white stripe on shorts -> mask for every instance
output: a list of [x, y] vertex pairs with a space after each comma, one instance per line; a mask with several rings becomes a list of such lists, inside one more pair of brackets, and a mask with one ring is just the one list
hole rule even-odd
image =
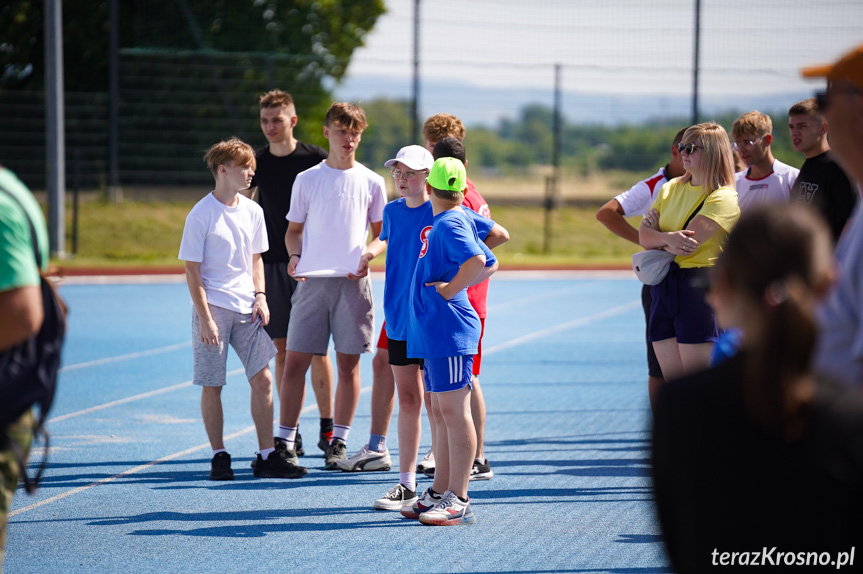
[[457, 384], [461, 382], [461, 378], [463, 365], [463, 356], [457, 356], [455, 357], [450, 357], [448, 361], [449, 365], [450, 383], [452, 385]]

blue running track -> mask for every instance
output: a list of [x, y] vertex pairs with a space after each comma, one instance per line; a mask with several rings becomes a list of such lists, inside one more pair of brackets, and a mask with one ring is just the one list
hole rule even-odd
[[[398, 482], [398, 472], [346, 473], [324, 471], [315, 443], [319, 419], [311, 391], [300, 423], [306, 437], [308, 476], [298, 480], [255, 479], [249, 467], [256, 447], [249, 409], [249, 389], [237, 358], [230, 354], [228, 387], [223, 392], [226, 444], [233, 457], [236, 481], [221, 483], [207, 481], [211, 453], [200, 417], [200, 390], [193, 386], [190, 334], [191, 304], [185, 284], [168, 277], [155, 282], [107, 283], [68, 280], [61, 291], [71, 307], [70, 326], [57, 398], [47, 426], [52, 435], [50, 466], [36, 495], [17, 494], [9, 524], [5, 573], [211, 572], [530, 572], [590, 572], [649, 573], [670, 572], [656, 524], [649, 478], [649, 414], [640, 285], [630, 273], [509, 273], [492, 278], [481, 379], [488, 408], [486, 454], [496, 475], [491, 480], [471, 482], [470, 494], [478, 524], [459, 527], [426, 527], [392, 512], [373, 511], [370, 504]], [[370, 419], [371, 354], [362, 358], [363, 393], [347, 447], [351, 454], [367, 441]], [[382, 276], [374, 276], [378, 329], [381, 321]], [[387, 442], [397, 465], [398, 442], [394, 415]], [[428, 423], [424, 421], [420, 456], [430, 445]], [[420, 490], [431, 484], [422, 476]]]

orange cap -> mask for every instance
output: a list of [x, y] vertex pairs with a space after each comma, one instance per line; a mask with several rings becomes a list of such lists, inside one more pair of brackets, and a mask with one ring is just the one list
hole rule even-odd
[[818, 66], [804, 68], [800, 71], [803, 77], [812, 78], [825, 77], [830, 81], [845, 80], [863, 91], [863, 45], [855, 48], [844, 56], [834, 64], [829, 64]]

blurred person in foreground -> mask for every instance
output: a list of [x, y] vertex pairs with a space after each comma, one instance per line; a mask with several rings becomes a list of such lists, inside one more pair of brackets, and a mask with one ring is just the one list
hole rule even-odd
[[[610, 232], [639, 246], [639, 232], [625, 218], [636, 216], [644, 216], [661, 188], [670, 180], [682, 176], [686, 173], [683, 167], [682, 154], [677, 147], [684, 135], [686, 128], [682, 128], [674, 137], [670, 150], [670, 161], [654, 175], [637, 183], [628, 190], [616, 196], [603, 205], [596, 213], [596, 217]], [[647, 339], [648, 393], [651, 406], [656, 392], [664, 381], [661, 369], [648, 335], [647, 325], [651, 307], [650, 286], [643, 284], [641, 296], [646, 325], [645, 334]]]
[[731, 145], [725, 130], [716, 123], [708, 122], [688, 127], [679, 146], [686, 174], [669, 182], [663, 186], [639, 228], [639, 243], [647, 249], [662, 249], [676, 256], [666, 277], [657, 285], [651, 285], [651, 306], [648, 324], [648, 334], [666, 381], [707, 368], [717, 333], [714, 315], [701, 290], [695, 285], [713, 265], [722, 248], [722, 243], [737, 221], [740, 213], [735, 192]]
[[800, 205], [775, 204], [754, 207], [742, 215], [711, 274], [710, 299], [721, 327], [738, 327], [742, 333], [740, 351], [715, 368], [666, 384], [658, 395], [654, 417], [653, 444], [653, 472], [656, 503], [664, 541], [675, 572], [701, 573], [717, 567], [767, 566], [781, 553], [780, 564], [813, 567], [808, 571], [824, 571], [823, 552], [839, 563], [852, 564], [854, 549], [863, 539], [863, 397], [815, 376], [811, 362], [817, 334], [815, 307], [832, 282], [832, 244], [829, 229], [819, 216]]
[[792, 202], [808, 206], [820, 213], [825, 219], [830, 227], [835, 245], [852, 213], [857, 200], [857, 192], [842, 169], [832, 157], [828, 140], [828, 124], [814, 97], [793, 104], [789, 110], [789, 129], [791, 140], [795, 150], [802, 153], [806, 159], [792, 188], [791, 197]]
[[[863, 390], [863, 280], [863, 217], [861, 213], [861, 203], [858, 198], [857, 206], [836, 248], [838, 278], [835, 286], [819, 309], [820, 334], [815, 359], [816, 369], [847, 385]], [[818, 96], [819, 109], [824, 112], [830, 128], [830, 146], [836, 160], [859, 189], [863, 176], [863, 44], [847, 54], [835, 64], [804, 69], [802, 74], [807, 77], [826, 77], [828, 81], [827, 92]]]
[[[0, 166], [0, 186], [13, 195], [15, 199], [0, 192], [0, 277], [0, 352], [13, 348], [39, 332], [42, 324], [44, 313], [40, 283], [40, 270], [36, 265], [29, 221], [33, 221], [43, 264], [46, 268], [49, 257], [48, 232], [42, 211], [32, 193], [11, 171]], [[26, 459], [33, 438], [34, 418], [32, 410], [28, 409], [24, 414], [5, 428], [2, 437], [8, 436], [10, 442], [0, 444], [0, 525], [0, 572], [3, 564], [7, 520], [21, 472], [13, 449], [12, 442]]]

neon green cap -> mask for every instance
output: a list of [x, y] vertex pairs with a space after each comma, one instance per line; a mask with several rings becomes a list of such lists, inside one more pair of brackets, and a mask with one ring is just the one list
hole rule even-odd
[[436, 160], [430, 171], [427, 181], [428, 184], [437, 189], [447, 191], [463, 192], [466, 187], [466, 171], [462, 162], [458, 159], [450, 157], [443, 157]]

